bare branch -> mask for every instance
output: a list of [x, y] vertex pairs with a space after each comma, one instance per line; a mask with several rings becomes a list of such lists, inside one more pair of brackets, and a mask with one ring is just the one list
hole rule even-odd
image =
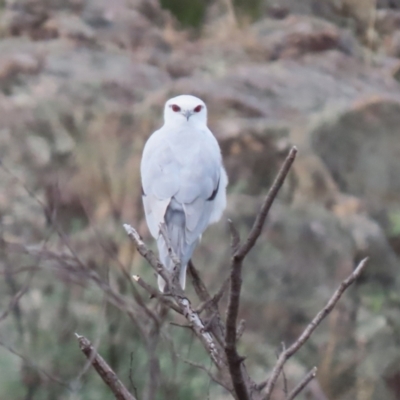
[[137, 397], [137, 388], [134, 382], [133, 381], [132, 372], [133, 374], [133, 367], [132, 369], [133, 361], [133, 352], [131, 352], [130, 355], [130, 359], [129, 374], [129, 378], [131, 389], [132, 390], [133, 390], [136, 397]]
[[346, 279], [342, 281], [338, 288], [334, 293], [323, 309], [315, 316], [295, 342], [288, 348], [284, 351], [282, 351], [272, 371], [271, 376], [268, 380], [265, 390], [264, 400], [269, 400], [270, 398], [276, 382], [281, 372], [284, 365], [289, 358], [299, 350], [326, 316], [330, 313], [347, 288], [360, 276], [364, 269], [369, 258], [365, 258], [359, 263], [357, 267]]
[[168, 282], [173, 283], [170, 287], [171, 295], [184, 316], [191, 325], [193, 330], [202, 343], [212, 360], [218, 368], [223, 368], [224, 362], [219, 350], [211, 334], [206, 331], [204, 324], [197, 313], [193, 309], [189, 300], [180, 286], [179, 282], [175, 280], [171, 281], [168, 273], [153, 252], [148, 249], [134, 228], [125, 223], [124, 227], [128, 234], [133, 240], [138, 251], [161, 276]]
[[241, 272], [242, 268], [242, 260], [233, 256], [231, 265], [230, 286], [230, 290], [229, 301], [226, 320], [225, 347], [225, 351], [233, 386], [237, 397], [242, 400], [250, 400], [247, 387], [242, 372], [242, 366], [243, 358], [239, 356], [236, 348], [237, 334], [237, 326], [236, 328], [240, 299], [240, 294], [242, 282]]
[[239, 235], [232, 221], [229, 221], [231, 234], [232, 252], [229, 301], [226, 320], [225, 349], [229, 370], [236, 395], [240, 399], [249, 400], [249, 388], [245, 381], [243, 371], [243, 358], [238, 354], [236, 345], [237, 339], [237, 321], [239, 309], [242, 280], [242, 271], [243, 261], [247, 254], [253, 247], [261, 233], [265, 221], [269, 211], [293, 163], [297, 153], [296, 147], [293, 147], [279, 171], [263, 203], [245, 243], [241, 245]]
[[78, 340], [80, 349], [90, 361], [93, 366], [102, 379], [109, 387], [117, 400], [136, 400], [136, 398], [131, 394], [129, 392], [118, 378], [115, 373], [93, 347], [89, 340], [82, 336], [75, 334]]
[[[288, 386], [286, 374], [284, 368], [282, 368], [283, 384], [283, 389], [285, 397], [285, 399], [287, 398], [288, 394]], [[282, 351], [285, 351], [286, 349], [285, 341], [281, 343], [282, 349]], [[276, 355], [279, 356], [279, 354]]]
[[297, 152], [297, 147], [292, 147], [277, 175], [263, 203], [245, 243], [241, 245], [239, 249], [235, 253], [235, 257], [242, 259], [245, 257], [255, 244], [260, 235], [265, 221], [269, 211], [279, 191], [282, 186], [287, 175], [295, 159]]
[[[157, 314], [146, 305], [142, 297], [138, 291], [136, 285], [135, 286], [130, 278], [130, 275], [125, 266], [115, 254], [114, 251], [104, 244], [101, 231], [94, 226], [95, 225], [90, 216], [90, 214], [85, 207], [85, 211], [90, 223], [93, 227], [92, 228], [98, 239], [97, 243], [101, 249], [105, 251], [108, 256], [119, 266], [119, 269], [127, 280], [131, 287], [133, 296], [136, 302], [151, 319], [157, 324], [160, 322]], [[114, 204], [111, 197], [111, 192], [110, 195], [110, 204], [113, 210], [114, 218], [119, 219], [116, 215], [117, 209], [114, 208]]]
[[139, 252], [149, 263], [152, 268], [167, 282], [171, 281], [170, 280], [168, 272], [166, 269], [153, 252], [147, 248], [137, 231], [129, 224], [123, 224], [124, 228], [128, 235], [133, 241], [136, 247]]
[[[225, 327], [223, 323], [216, 303], [213, 303], [211, 295], [206, 287], [192, 261], [190, 260], [188, 264], [188, 272], [191, 278], [194, 288], [199, 299], [203, 302], [204, 308], [202, 307], [202, 311], [205, 310], [209, 318], [216, 314], [216, 318], [213, 319], [213, 323], [211, 324], [210, 329], [217, 340], [223, 347], [223, 342], [225, 334]], [[198, 308], [202, 306], [200, 305]]]
[[193, 286], [195, 290], [197, 295], [201, 301], [206, 302], [211, 299], [211, 296], [208, 291], [198, 272], [193, 263], [191, 259], [188, 264], [188, 272], [191, 277]]
[[213, 339], [210, 333], [206, 331], [205, 326], [198, 315], [191, 307], [190, 301], [186, 298], [181, 298], [178, 303], [183, 311], [186, 318], [192, 325], [194, 330], [196, 334], [202, 342], [209, 354], [214, 363], [220, 368], [223, 367], [223, 360]]
[[231, 219], [228, 219], [229, 229], [230, 227], [231, 239], [231, 247], [233, 254], [237, 251], [240, 245], [240, 236], [236, 228]]
[[223, 387], [227, 390], [228, 390], [229, 392], [230, 388], [226, 387], [226, 385], [219, 379], [213, 374], [210, 371], [210, 369], [208, 369], [204, 366], [201, 364], [183, 358], [178, 354], [177, 353], [178, 358], [182, 360], [185, 363], [191, 366], [206, 372], [211, 379], [212, 380]]
[[8, 307], [5, 310], [0, 316], [0, 322], [5, 319], [18, 303], [19, 301], [29, 289], [29, 284], [31, 280], [32, 279], [28, 279], [28, 283], [21, 289], [10, 299]]
[[311, 370], [307, 374], [300, 382], [289, 394], [286, 400], [291, 400], [295, 399], [300, 392], [316, 377], [317, 369], [317, 367], [315, 367]]
[[182, 312], [171, 300], [158, 290], [149, 284], [140, 277], [137, 275], [133, 275], [132, 277], [135, 282], [136, 282], [150, 294], [151, 296], [156, 298], [169, 307], [175, 311], [180, 314], [182, 314]]
[[207, 308], [211, 306], [212, 306], [216, 307], [223, 296], [228, 286], [230, 280], [230, 276], [224, 280], [224, 281], [220, 288], [214, 295], [214, 296], [207, 300], [203, 302], [197, 307], [196, 311], [200, 314]]
[[36, 370], [41, 374], [51, 381], [52, 381], [64, 387], [69, 390], [70, 390], [70, 385], [67, 383], [52, 375], [51, 374], [40, 367], [33, 361], [27, 358], [23, 355], [2, 341], [0, 339], [0, 346], [4, 348], [10, 352], [11, 353], [18, 357], [25, 363]]

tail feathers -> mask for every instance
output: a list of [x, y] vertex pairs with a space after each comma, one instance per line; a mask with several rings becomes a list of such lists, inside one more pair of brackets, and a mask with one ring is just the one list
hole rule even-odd
[[[176, 250], [174, 249], [181, 262], [181, 266], [179, 274], [179, 280], [181, 288], [184, 290], [186, 285], [186, 278], [187, 264], [191, 257], [195, 246], [195, 244], [188, 246], [187, 244], [185, 251], [177, 254]], [[158, 238], [158, 245], [160, 257], [160, 260], [169, 272], [173, 270], [174, 265], [168, 253], [168, 250], [163, 238]], [[164, 293], [166, 283], [162, 277], [158, 275], [158, 286], [160, 291]], [[175, 247], [171, 244], [173, 248]]]
[[157, 277], [157, 281], [160, 292], [164, 293], [166, 284], [165, 280], [159, 275]]
[[186, 278], [187, 262], [186, 264], [181, 266], [181, 268], [179, 278], [180, 285], [183, 290], [185, 290], [186, 282]]
[[[183, 290], [185, 290], [186, 282], [186, 276], [187, 264], [183, 265], [185, 266], [181, 266], [180, 274], [179, 275], [179, 279], [180, 285]], [[163, 278], [159, 275], [158, 274], [157, 280], [158, 286], [160, 291], [164, 293], [165, 289], [166, 283]]]
[[[179, 277], [179, 281], [182, 289], [185, 289], [187, 264], [191, 257], [197, 242], [189, 244], [186, 242], [185, 227], [185, 216], [183, 212], [174, 210], [167, 210], [166, 221], [167, 229], [172, 248], [179, 259], [181, 264], [181, 267]], [[157, 241], [160, 258], [160, 260], [169, 272], [173, 270], [174, 265], [168, 253], [168, 249], [163, 237], [160, 235]], [[164, 292], [166, 283], [162, 277], [158, 276], [158, 285], [161, 292]]]

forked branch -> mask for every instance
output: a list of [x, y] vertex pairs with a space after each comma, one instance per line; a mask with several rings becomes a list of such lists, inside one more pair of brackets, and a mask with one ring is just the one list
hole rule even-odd
[[296, 398], [298, 394], [300, 394], [303, 389], [316, 377], [317, 369], [315, 366], [311, 371], [309, 371], [306, 375], [299, 383], [288, 395], [286, 400], [292, 400]]
[[[205, 325], [198, 314], [193, 308], [190, 301], [181, 288], [177, 279], [172, 279], [169, 273], [152, 251], [149, 250], [135, 229], [129, 225], [125, 224], [124, 227], [126, 231], [133, 241], [140, 254], [145, 258], [155, 271], [161, 275], [166, 282], [170, 282], [171, 286], [169, 287], [170, 291], [169, 295], [172, 297], [181, 314], [186, 318], [196, 335], [200, 340], [217, 368], [223, 368], [224, 362], [218, 346], [215, 341], [212, 335], [205, 329]], [[135, 279], [139, 283], [140, 278], [136, 276]], [[142, 283], [142, 287], [146, 287]]]
[[229, 301], [226, 320], [225, 351], [234, 389], [238, 398], [242, 400], [249, 400], [249, 386], [245, 381], [243, 370], [243, 358], [238, 354], [236, 345], [237, 339], [237, 321], [239, 309], [242, 280], [242, 272], [243, 260], [252, 248], [260, 235], [269, 211], [273, 203], [289, 172], [297, 153], [297, 149], [294, 146], [290, 151], [271, 187], [256, 218], [252, 228], [244, 244], [240, 245], [240, 240], [239, 235], [232, 221], [229, 221], [231, 235], [232, 259], [231, 264], [230, 287]]
[[367, 263], [368, 259], [367, 257], [360, 262], [356, 268], [346, 279], [342, 281], [338, 288], [334, 293], [325, 306], [314, 318], [307, 326], [303, 332], [293, 344], [281, 353], [272, 371], [271, 375], [266, 384], [263, 400], [269, 400], [271, 397], [272, 391], [286, 361], [298, 351], [307, 341], [315, 330], [323, 320], [333, 309], [345, 291], [362, 273]]
[[110, 388], [114, 395], [117, 400], [137, 400], [126, 388], [121, 381], [120, 381], [115, 373], [102, 357], [98, 353], [89, 340], [83, 336], [75, 334], [78, 340], [80, 349], [85, 355], [93, 366], [99, 375], [106, 384]]

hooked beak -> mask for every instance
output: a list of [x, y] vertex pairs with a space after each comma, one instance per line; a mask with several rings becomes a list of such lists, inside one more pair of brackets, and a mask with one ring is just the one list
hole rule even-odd
[[188, 121], [191, 116], [192, 114], [193, 116], [193, 112], [189, 110], [187, 110], [182, 113], [187, 120]]

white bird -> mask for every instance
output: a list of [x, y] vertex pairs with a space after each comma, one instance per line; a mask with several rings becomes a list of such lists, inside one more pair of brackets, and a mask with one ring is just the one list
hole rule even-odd
[[[182, 263], [179, 278], [180, 286], [185, 289], [187, 265], [197, 244], [208, 225], [219, 220], [226, 206], [226, 188], [228, 180], [222, 161], [221, 151], [217, 141], [207, 126], [207, 108], [203, 101], [191, 95], [181, 95], [167, 101], [164, 108], [164, 125], [152, 134], [145, 145], [141, 162], [142, 196], [147, 224], [151, 234], [157, 241], [160, 259], [163, 264], [168, 270], [172, 270], [173, 263], [168, 254], [167, 246], [160, 232], [160, 224], [165, 224], [173, 250]], [[160, 291], [164, 293], [165, 281], [158, 275], [158, 284]]]

